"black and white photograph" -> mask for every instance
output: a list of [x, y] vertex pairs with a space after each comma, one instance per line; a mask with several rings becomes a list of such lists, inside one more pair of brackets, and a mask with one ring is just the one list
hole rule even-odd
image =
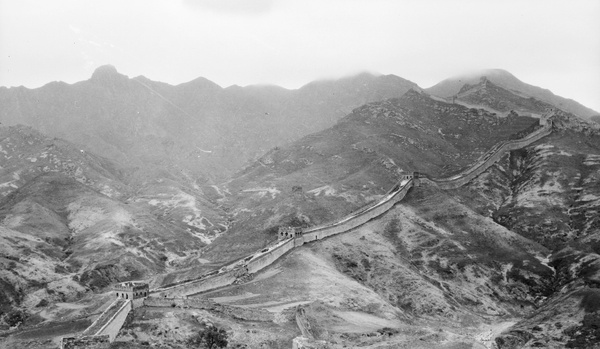
[[600, 0], [0, 0], [0, 349], [489, 349], [560, 348], [600, 349]]

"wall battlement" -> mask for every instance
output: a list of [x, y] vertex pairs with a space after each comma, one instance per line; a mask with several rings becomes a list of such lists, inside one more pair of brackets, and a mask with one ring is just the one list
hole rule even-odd
[[268, 266], [290, 250], [301, 245], [351, 230], [386, 212], [405, 196], [409, 189], [414, 186], [418, 186], [421, 181], [433, 184], [442, 189], [453, 189], [464, 185], [483, 172], [504, 155], [508, 151], [524, 147], [552, 133], [552, 122], [548, 119], [554, 111], [549, 111], [549, 116], [545, 116], [546, 123], [537, 130], [521, 139], [504, 141], [496, 145], [483, 155], [471, 166], [460, 173], [449, 178], [430, 178], [422, 173], [414, 172], [399, 173], [400, 182], [391, 189], [380, 201], [369, 204], [341, 219], [332, 223], [307, 229], [288, 227], [280, 227], [278, 233], [279, 243], [273, 247], [268, 248], [235, 262], [208, 276], [163, 288], [159, 288], [151, 292], [151, 296], [166, 297], [177, 297], [190, 295], [230, 285], [240, 278], [246, 278], [248, 274], [253, 274]]
[[520, 139], [504, 141], [499, 143], [483, 155], [470, 167], [458, 174], [447, 178], [431, 178], [427, 177], [428, 181], [442, 189], [455, 189], [464, 185], [482, 173], [499, 160], [505, 154], [509, 151], [519, 149], [527, 146], [551, 134], [553, 125], [550, 119], [543, 126], [532, 133]]
[[[399, 173], [400, 180], [381, 200], [367, 205], [336, 222], [305, 230], [301, 228], [287, 227], [280, 228], [278, 232], [278, 242], [253, 254], [194, 280], [189, 280], [182, 283], [149, 291], [148, 284], [131, 282], [122, 283], [112, 286], [117, 298], [100, 316], [95, 322], [78, 337], [66, 337], [62, 339], [61, 349], [74, 349], [87, 348], [100, 349], [109, 348], [133, 307], [133, 300], [137, 299], [145, 305], [151, 307], [174, 306], [205, 309], [219, 311], [243, 319], [257, 321], [272, 321], [272, 316], [269, 312], [257, 309], [247, 309], [224, 305], [209, 300], [196, 298], [187, 300], [186, 295], [198, 293], [230, 285], [239, 280], [243, 280], [270, 265], [292, 249], [307, 243], [352, 230], [390, 210], [397, 202], [401, 201], [413, 186], [418, 186], [420, 181], [433, 184], [443, 189], [454, 189], [466, 184], [486, 170], [502, 157], [506, 152], [527, 146], [552, 133], [553, 124], [550, 118], [555, 110], [550, 110], [540, 120], [541, 128], [520, 139], [501, 142], [493, 147], [468, 168], [460, 173], [449, 178], [432, 178], [420, 173]], [[293, 348], [324, 348], [326, 342], [311, 340], [309, 331], [302, 320], [303, 313], [297, 315], [297, 322], [304, 335], [293, 340]], [[144, 299], [148, 294], [153, 297]]]
[[121, 298], [128, 299], [137, 299], [147, 297], [149, 294], [149, 286], [147, 283], [137, 282], [125, 282], [116, 284], [111, 287], [116, 296]]
[[255, 273], [270, 265], [290, 250], [301, 245], [351, 230], [384, 213], [404, 197], [413, 184], [413, 179], [403, 180], [393, 187], [381, 200], [365, 206], [336, 222], [316, 227], [306, 230], [295, 228], [286, 227], [280, 230], [279, 234], [289, 234], [282, 236], [276, 245], [262, 250], [222, 268], [218, 273], [202, 278], [163, 288], [159, 288], [151, 291], [151, 297], [161, 297], [166, 298], [186, 296], [212, 290], [233, 284], [239, 279]]
[[278, 239], [280, 240], [284, 240], [290, 238], [296, 238], [301, 236], [303, 232], [301, 227], [279, 227], [278, 230]]

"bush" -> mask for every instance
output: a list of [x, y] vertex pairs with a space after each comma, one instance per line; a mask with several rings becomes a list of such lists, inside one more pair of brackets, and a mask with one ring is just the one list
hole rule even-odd
[[46, 299], [42, 299], [36, 306], [37, 307], [44, 307], [48, 305], [49, 303]]
[[219, 329], [213, 326], [212, 326], [206, 328], [190, 338], [188, 341], [188, 344], [194, 347], [211, 349], [216, 348], [222, 348], [227, 346], [228, 342], [227, 340], [228, 336], [224, 329]]
[[5, 320], [6, 324], [10, 326], [11, 327], [13, 327], [23, 322], [26, 318], [26, 314], [18, 310], [15, 310], [6, 315]]

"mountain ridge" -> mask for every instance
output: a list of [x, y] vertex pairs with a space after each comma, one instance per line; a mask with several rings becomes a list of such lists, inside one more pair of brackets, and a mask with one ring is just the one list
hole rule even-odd
[[574, 100], [557, 96], [549, 90], [525, 83], [520, 80], [512, 74], [505, 70], [499, 69], [488, 69], [484, 70], [456, 76], [445, 79], [438, 83], [426, 89], [429, 93], [442, 97], [450, 97], [458, 93], [464, 84], [477, 84], [480, 78], [485, 76], [494, 83], [506, 89], [523, 93], [528, 96], [533, 97], [579, 116], [587, 120], [600, 114], [600, 113], [584, 106]]
[[[277, 239], [279, 227], [309, 227], [328, 223], [380, 200], [405, 172], [421, 172], [436, 177], [451, 177], [501, 143], [528, 134], [538, 126], [540, 114], [554, 106], [486, 79], [463, 85], [456, 99], [437, 97], [391, 76], [393, 89], [368, 74], [338, 84], [331, 82], [309, 86], [293, 97], [288, 90], [274, 86], [220, 87], [200, 77], [179, 88], [142, 77], [126, 78], [108, 66], [93, 79], [72, 85], [54, 84], [48, 93], [24, 93], [7, 106], [38, 122], [40, 126], [80, 140], [79, 144], [40, 133], [30, 126], [0, 128], [1, 189], [0, 206], [0, 311], [14, 305], [36, 316], [72, 319], [81, 310], [61, 308], [60, 301], [79, 305], [112, 297], [97, 293], [113, 282], [153, 277], [153, 284], [167, 285], [215, 271], [253, 251], [262, 251]], [[295, 249], [264, 271], [229, 287], [203, 295], [216, 301], [272, 311], [277, 322], [247, 324], [208, 312], [201, 319], [232, 331], [232, 345], [247, 343], [250, 348], [288, 346], [297, 328], [285, 308], [306, 304], [316, 338], [329, 341], [333, 347], [467, 347], [496, 344], [501, 348], [548, 343], [560, 347], [577, 340], [592, 344], [596, 308], [579, 306], [583, 294], [593, 300], [600, 277], [598, 218], [593, 214], [599, 206], [600, 127], [556, 107], [552, 135], [501, 157], [495, 164], [458, 189], [443, 190], [429, 185], [408, 192], [402, 204], [351, 232]], [[199, 327], [189, 310], [175, 311], [167, 299], [165, 309], [143, 309], [133, 315], [133, 324], [118, 335], [135, 346], [144, 346], [139, 337], [156, 346], [174, 343]], [[232, 151], [260, 143], [267, 149], [229, 169], [233, 175], [210, 178], [210, 157], [225, 157]], [[118, 163], [94, 153], [89, 145], [96, 142], [123, 154]], [[301, 125], [301, 116], [317, 112], [333, 126]], [[287, 132], [271, 138], [274, 129], [312, 126], [319, 132]], [[387, 93], [394, 95], [351, 108], [348, 102], [379, 98]], [[556, 303], [565, 300], [560, 314], [552, 313]], [[498, 329], [496, 334], [479, 335], [487, 328]], [[37, 108], [37, 100], [49, 103]], [[66, 110], [73, 114], [61, 119]]]
[[[415, 84], [400, 78], [390, 80], [363, 73], [357, 80], [350, 79], [320, 82], [293, 91], [275, 86], [222, 87], [204, 78], [198, 78], [175, 86], [141, 77], [130, 78], [120, 73], [112, 66], [102, 66], [96, 70], [90, 79], [72, 84], [48, 84], [36, 89], [18, 88], [0, 89], [0, 122], [6, 125], [20, 123], [32, 126], [48, 134], [86, 145], [90, 150], [124, 163], [169, 163], [182, 168], [196, 176], [208, 178], [222, 177], [272, 147], [332, 125], [354, 107], [372, 101], [401, 95]], [[150, 158], [135, 144], [142, 144], [154, 150]], [[200, 153], [197, 148], [209, 151]]]

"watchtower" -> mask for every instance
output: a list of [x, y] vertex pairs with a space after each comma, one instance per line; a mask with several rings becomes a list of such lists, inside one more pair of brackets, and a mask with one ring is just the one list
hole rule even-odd
[[545, 113], [541, 116], [539, 120], [539, 124], [542, 126], [544, 126], [548, 124], [548, 121], [553, 114], [554, 116], [555, 110], [554, 108], [546, 108], [546, 109]]
[[147, 283], [137, 282], [125, 282], [118, 284], [114, 285], [112, 289], [116, 296], [125, 299], [131, 299], [131, 300], [148, 297], [149, 293], [149, 286]]
[[279, 227], [278, 230], [278, 240], [283, 240], [291, 238], [297, 238], [302, 236], [303, 231], [301, 227], [291, 227], [287, 226], [289, 227]]
[[294, 199], [299, 200], [303, 200], [304, 198], [304, 194], [302, 186], [298, 186], [296, 185], [292, 187], [292, 194]]
[[419, 172], [399, 172], [399, 175], [400, 181], [411, 180], [413, 180], [413, 185], [415, 186], [419, 186], [420, 183], [419, 178]]

